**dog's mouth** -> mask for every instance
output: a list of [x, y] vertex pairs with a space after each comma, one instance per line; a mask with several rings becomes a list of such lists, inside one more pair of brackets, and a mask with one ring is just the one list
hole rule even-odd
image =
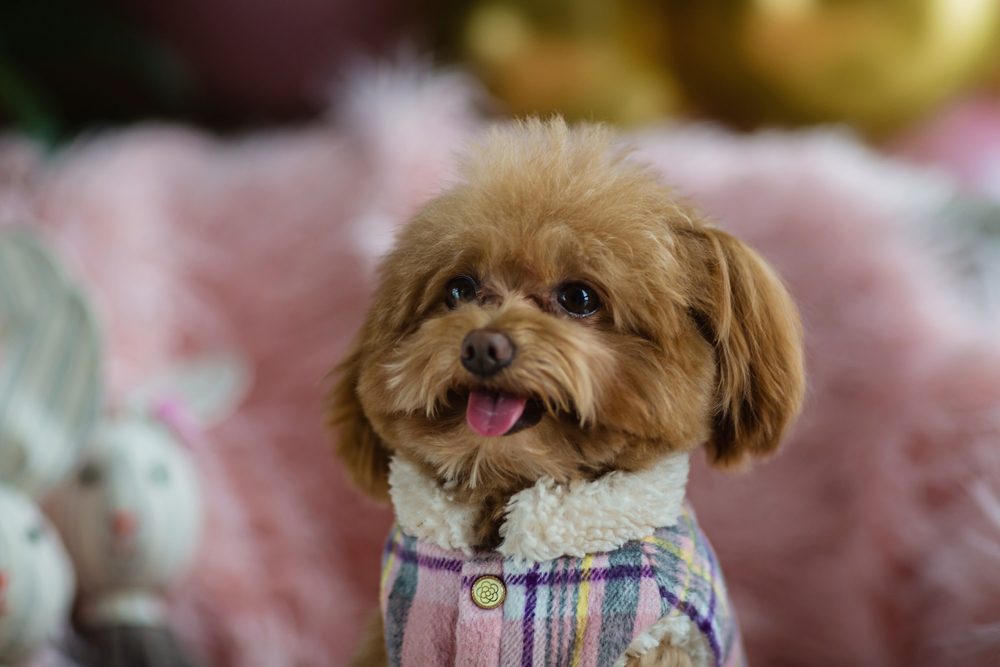
[[466, 423], [478, 435], [486, 437], [497, 437], [512, 434], [538, 424], [541, 419], [543, 411], [541, 403], [534, 398], [485, 388], [474, 388], [469, 392], [466, 409]]

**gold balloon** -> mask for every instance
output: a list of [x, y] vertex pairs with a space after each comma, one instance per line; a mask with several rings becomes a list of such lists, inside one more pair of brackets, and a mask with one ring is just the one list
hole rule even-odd
[[703, 110], [743, 125], [846, 121], [873, 132], [885, 132], [919, 116], [958, 91], [980, 73], [998, 37], [999, 2], [993, 0], [670, 0], [666, 4], [674, 65], [687, 92]]
[[992, 53], [992, 57], [989, 75], [987, 80], [991, 91], [996, 94], [1000, 94], [1000, 38], [995, 43]]
[[657, 118], [676, 110], [678, 96], [675, 83], [665, 65], [662, 15], [652, 13], [654, 5], [638, 0], [545, 0], [540, 2], [497, 0], [472, 3], [461, 23], [461, 52], [491, 89], [514, 114], [558, 112], [575, 119], [598, 119], [627, 124], [642, 122]]

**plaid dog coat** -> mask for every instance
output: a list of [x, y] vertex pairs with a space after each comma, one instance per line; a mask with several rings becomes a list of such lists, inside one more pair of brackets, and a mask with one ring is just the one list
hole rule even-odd
[[[389, 662], [391, 666], [534, 667], [605, 667], [623, 663], [626, 650], [647, 634], [647, 646], [655, 646], [664, 634], [691, 654], [696, 665], [735, 666], [744, 664], [738, 631], [715, 555], [689, 507], [683, 505], [675, 526], [658, 529], [646, 538], [631, 540], [613, 551], [535, 562], [491, 552], [445, 549], [393, 527], [384, 550], [381, 586], [381, 603]], [[475, 605], [471, 596], [472, 586], [485, 574], [499, 577], [507, 594], [500, 606], [488, 610]]]

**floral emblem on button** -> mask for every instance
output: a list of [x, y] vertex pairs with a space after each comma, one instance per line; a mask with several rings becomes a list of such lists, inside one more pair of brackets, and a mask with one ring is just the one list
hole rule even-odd
[[505, 585], [498, 577], [490, 575], [484, 575], [477, 578], [474, 582], [471, 589], [471, 598], [475, 605], [482, 609], [493, 609], [501, 605], [505, 599], [506, 593]]

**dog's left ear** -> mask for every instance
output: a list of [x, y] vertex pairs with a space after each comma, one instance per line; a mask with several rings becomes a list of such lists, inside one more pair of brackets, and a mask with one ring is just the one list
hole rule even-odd
[[329, 423], [337, 439], [336, 450], [354, 481], [361, 489], [378, 499], [385, 500], [389, 498], [388, 491], [389, 453], [364, 413], [357, 391], [361, 365], [361, 347], [356, 342], [354, 348], [335, 370], [337, 379], [329, 397]]
[[789, 294], [772, 268], [754, 251], [733, 236], [710, 226], [680, 229], [681, 250], [690, 262], [690, 313], [703, 334], [715, 348], [717, 367], [714, 425], [708, 451], [713, 464], [724, 466], [739, 464], [749, 457], [767, 454], [776, 449], [786, 429], [800, 409], [804, 391], [804, 368], [801, 326], [797, 310]]

